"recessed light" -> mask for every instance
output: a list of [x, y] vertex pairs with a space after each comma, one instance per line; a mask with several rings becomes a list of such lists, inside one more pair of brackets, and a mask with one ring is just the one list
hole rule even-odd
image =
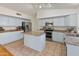
[[41, 4], [40, 6], [39, 4], [39, 8], [42, 8]]

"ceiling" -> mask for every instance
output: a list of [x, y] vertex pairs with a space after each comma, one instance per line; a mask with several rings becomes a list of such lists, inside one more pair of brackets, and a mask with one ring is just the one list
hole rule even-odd
[[27, 13], [25, 14], [29, 13], [27, 14], [33, 14], [40, 9], [74, 9], [78, 7], [79, 5], [78, 3], [0, 3], [0, 6], [4, 7], [18, 11], [22, 12], [23, 13]]

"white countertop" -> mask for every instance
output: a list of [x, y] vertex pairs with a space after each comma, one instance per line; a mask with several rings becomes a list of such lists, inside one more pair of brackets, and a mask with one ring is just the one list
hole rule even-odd
[[66, 35], [65, 43], [68, 44], [79, 46], [79, 37], [67, 36]]

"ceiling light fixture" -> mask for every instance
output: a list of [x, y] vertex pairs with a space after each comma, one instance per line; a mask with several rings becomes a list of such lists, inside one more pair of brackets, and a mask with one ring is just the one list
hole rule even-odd
[[39, 8], [42, 8], [41, 4], [40, 6], [39, 4]]

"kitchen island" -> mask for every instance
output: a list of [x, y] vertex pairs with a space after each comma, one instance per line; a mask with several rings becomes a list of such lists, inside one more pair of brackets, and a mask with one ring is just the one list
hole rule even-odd
[[25, 32], [24, 35], [24, 44], [25, 46], [33, 49], [37, 51], [41, 51], [40, 52], [45, 48], [46, 37], [45, 39], [45, 33], [43, 32]]

